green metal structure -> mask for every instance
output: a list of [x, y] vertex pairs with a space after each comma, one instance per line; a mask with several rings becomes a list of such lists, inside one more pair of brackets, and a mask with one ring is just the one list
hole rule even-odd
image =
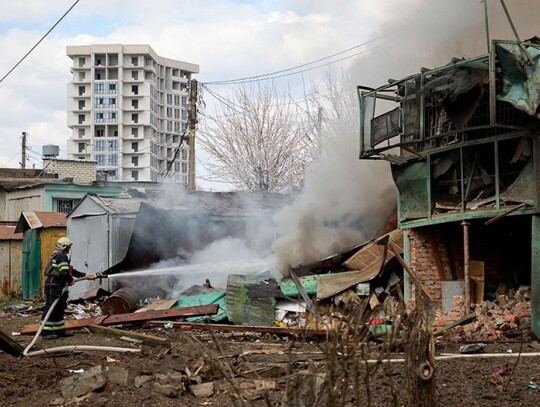
[[[395, 183], [398, 189], [398, 224], [401, 229], [412, 229], [467, 220], [486, 220], [516, 216], [529, 217], [532, 233], [530, 247], [531, 256], [532, 330], [540, 338], [540, 230], [538, 218], [540, 211], [540, 39], [536, 37], [521, 43], [514, 41], [492, 41], [489, 53], [470, 59], [456, 59], [443, 67], [428, 69], [400, 80], [393, 81], [376, 89], [358, 86], [360, 112], [360, 159], [382, 159], [390, 162]], [[409, 241], [404, 241], [404, 247], [410, 250]], [[406, 250], [405, 257], [410, 257]]]
[[40, 233], [40, 229], [30, 229], [25, 231], [23, 241], [23, 274], [22, 279], [23, 299], [28, 300], [41, 297], [41, 254]]

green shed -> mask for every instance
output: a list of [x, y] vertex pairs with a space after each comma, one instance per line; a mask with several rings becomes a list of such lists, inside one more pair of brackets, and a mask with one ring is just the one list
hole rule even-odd
[[16, 228], [16, 232], [23, 232], [22, 259], [22, 291], [23, 299], [27, 300], [31, 300], [35, 298], [42, 298], [43, 294], [44, 270], [50, 255], [54, 251], [55, 243], [58, 238], [66, 235], [66, 214], [57, 212], [22, 212]]

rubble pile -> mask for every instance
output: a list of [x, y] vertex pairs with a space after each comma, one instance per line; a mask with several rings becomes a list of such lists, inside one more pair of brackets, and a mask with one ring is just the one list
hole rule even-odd
[[[508, 289], [502, 285], [497, 289], [496, 301], [485, 301], [474, 306], [475, 319], [467, 324], [447, 331], [444, 335], [448, 340], [467, 342], [483, 342], [506, 341], [510, 340], [523, 341], [531, 340], [531, 288], [522, 286], [516, 290]], [[440, 313], [436, 314], [436, 327], [442, 327], [448, 324], [466, 317], [463, 305], [463, 296], [454, 296], [454, 308], [445, 314]]]

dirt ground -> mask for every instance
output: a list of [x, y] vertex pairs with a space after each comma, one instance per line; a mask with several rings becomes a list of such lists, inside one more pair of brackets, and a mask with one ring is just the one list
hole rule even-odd
[[[404, 363], [387, 363], [378, 366], [366, 382], [365, 365], [361, 363], [356, 378], [347, 376], [345, 385], [333, 401], [320, 383], [334, 375], [339, 376], [340, 361], [329, 362], [328, 354], [340, 354], [327, 350], [332, 347], [323, 340], [294, 338], [265, 334], [221, 333], [216, 334], [194, 331], [180, 331], [176, 329], [130, 327], [126, 329], [172, 339], [172, 348], [143, 346], [81, 330], [70, 338], [38, 342], [34, 349], [66, 345], [95, 345], [129, 347], [141, 349], [140, 353], [78, 352], [53, 356], [16, 358], [0, 352], [0, 406], [86, 405], [91, 406], [217, 406], [240, 405], [238, 394], [248, 406], [287, 405], [287, 398], [296, 406], [326, 405], [401, 406], [406, 398]], [[435, 375], [438, 406], [540, 406], [540, 356], [526, 356], [540, 351], [538, 342], [516, 343], [488, 343], [484, 353], [494, 353], [505, 357], [462, 358], [437, 361]], [[107, 383], [100, 388], [78, 398], [63, 398], [62, 379], [82, 374], [73, 372], [80, 369], [86, 370], [99, 365], [105, 367], [114, 366], [138, 376], [140, 383], [123, 385]], [[7, 333], [17, 332], [22, 326], [39, 321], [39, 313], [28, 316], [0, 316], [0, 328]], [[213, 395], [197, 397], [189, 390], [193, 384], [214, 382]], [[437, 343], [437, 355], [457, 354], [460, 344]], [[30, 342], [31, 336], [13, 336], [23, 347]], [[496, 378], [493, 373], [505, 368], [505, 374]], [[377, 356], [375, 345], [368, 358]], [[165, 395], [170, 387], [176, 391]], [[318, 405], [315, 398], [318, 393], [320, 399]], [[394, 357], [403, 357], [397, 352]]]

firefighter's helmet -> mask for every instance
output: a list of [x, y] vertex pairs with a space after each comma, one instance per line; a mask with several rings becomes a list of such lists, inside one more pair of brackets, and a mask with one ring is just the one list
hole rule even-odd
[[67, 249], [72, 246], [72, 242], [66, 237], [62, 237], [58, 239], [56, 243], [56, 249], [59, 250], [63, 251]]

